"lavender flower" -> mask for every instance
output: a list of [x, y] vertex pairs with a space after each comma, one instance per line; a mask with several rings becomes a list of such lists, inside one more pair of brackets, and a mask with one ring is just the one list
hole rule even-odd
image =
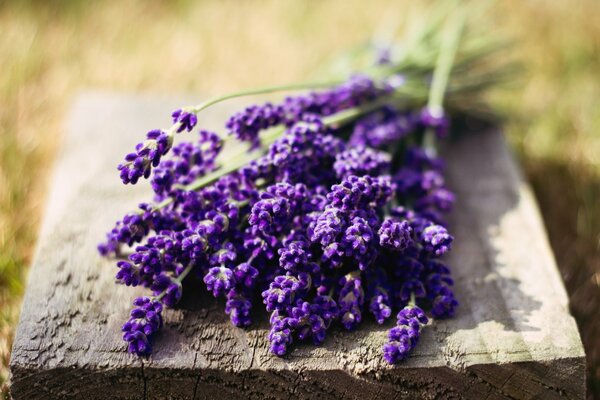
[[147, 140], [135, 146], [136, 152], [127, 154], [124, 163], [119, 164], [118, 168], [122, 182], [125, 184], [129, 183], [134, 184], [142, 177], [147, 179], [150, 175], [151, 169], [159, 164], [161, 157], [165, 155], [171, 148], [173, 141], [173, 137], [166, 132], [159, 130], [153, 130], [147, 133]]
[[277, 309], [284, 309], [289, 306], [300, 296], [301, 296], [311, 287], [312, 281], [309, 274], [301, 273], [294, 275], [287, 273], [289, 274], [277, 276], [270, 284], [268, 289], [263, 291], [262, 295], [267, 311], [273, 311]]
[[453, 238], [444, 227], [437, 225], [430, 225], [424, 229], [421, 235], [421, 239], [425, 250], [437, 256], [442, 256], [450, 250]]
[[237, 265], [233, 272], [236, 283], [241, 286], [247, 289], [252, 289], [256, 285], [259, 273], [257, 269], [248, 262]]
[[250, 314], [252, 307], [251, 301], [243, 294], [234, 290], [230, 290], [227, 295], [227, 299], [225, 311], [229, 316], [232, 324], [237, 327], [244, 327], [249, 326], [252, 322]]
[[172, 238], [167, 235], [158, 235], [149, 238], [146, 244], [141, 246], [137, 246], [134, 252], [128, 257], [131, 262], [121, 261], [117, 263], [119, 270], [115, 278], [128, 286], [133, 286], [142, 285], [148, 287], [152, 285], [156, 276], [163, 272], [172, 271], [176, 271], [178, 250], [177, 244]]
[[397, 320], [397, 325], [388, 332], [388, 342], [383, 346], [384, 358], [388, 363], [393, 364], [406, 358], [412, 349], [416, 346], [423, 326], [427, 324], [428, 320], [422, 309], [416, 306], [407, 306], [398, 313]]
[[261, 196], [261, 200], [254, 204], [248, 219], [249, 224], [255, 226], [262, 232], [268, 234], [279, 231], [290, 223], [292, 218], [302, 205], [302, 203], [306, 197], [306, 188], [303, 184], [298, 184], [294, 186], [286, 183], [278, 183], [268, 188]]
[[455, 298], [452, 290], [445, 286], [441, 287], [433, 301], [431, 313], [434, 318], [440, 319], [450, 317], [454, 315], [458, 302]]
[[381, 225], [378, 232], [379, 236], [380, 246], [397, 251], [402, 251], [404, 250], [413, 244], [412, 235], [412, 229], [410, 225], [407, 221], [396, 221], [390, 218], [386, 218]]
[[161, 161], [159, 165], [154, 169], [151, 184], [154, 191], [160, 200], [170, 193], [174, 185], [178, 185], [182, 187], [191, 183], [196, 179], [215, 169], [216, 167], [215, 161], [222, 148], [222, 141], [215, 133], [203, 130], [199, 131], [199, 139], [197, 143], [185, 142], [175, 145], [172, 151], [172, 156], [170, 159]]
[[386, 153], [374, 150], [367, 147], [360, 146], [354, 147], [337, 154], [335, 162], [333, 166], [338, 178], [343, 179], [352, 175], [361, 176], [365, 175], [378, 176], [388, 172], [390, 165], [390, 161], [391, 157]]
[[296, 332], [298, 339], [303, 340], [308, 338], [312, 338], [315, 345], [321, 344], [323, 342], [328, 324], [325, 319], [321, 316], [322, 311], [329, 313], [331, 308], [336, 306], [328, 303], [325, 310], [322, 310], [322, 304], [314, 304], [304, 301], [298, 301], [296, 305], [290, 309], [287, 325]]
[[168, 307], [172, 307], [177, 304], [180, 300], [182, 296], [182, 287], [181, 283], [175, 280], [170, 276], [165, 273], [162, 273], [155, 278], [151, 288], [155, 296], [163, 295], [161, 301], [164, 305]]
[[98, 245], [98, 250], [101, 255], [107, 256], [121, 253], [121, 249], [122, 245], [132, 246], [135, 243], [139, 243], [152, 231], [158, 232], [165, 231], [177, 231], [185, 226], [181, 218], [178, 214], [168, 210], [155, 210], [150, 204], [144, 203], [140, 203], [138, 211], [132, 212], [124, 216], [122, 220], [117, 222], [112, 230], [107, 233], [105, 242]]
[[342, 277], [339, 282], [341, 289], [339, 295], [338, 303], [340, 310], [340, 317], [342, 325], [348, 330], [353, 330], [362, 321], [362, 309], [364, 302], [364, 292], [359, 272], [355, 271]]
[[269, 102], [261, 106], [253, 106], [247, 107], [244, 111], [236, 113], [227, 121], [226, 126], [230, 135], [234, 135], [239, 141], [247, 141], [255, 148], [259, 146], [259, 132], [270, 127], [278, 125], [283, 122], [283, 116], [284, 112], [282, 107], [274, 105]]
[[279, 262], [281, 268], [292, 273], [297, 273], [302, 272], [310, 274], [317, 274], [320, 270], [319, 265], [312, 260], [313, 256], [309, 248], [310, 244], [305, 238], [298, 238], [300, 239], [290, 241], [277, 251], [280, 255]]
[[387, 275], [383, 267], [376, 267], [367, 273], [367, 289], [369, 310], [376, 320], [378, 324], [382, 324], [392, 315], [393, 299], [390, 293], [392, 289]]
[[234, 278], [234, 274], [232, 270], [226, 267], [223, 266], [219, 267], [214, 267], [210, 269], [203, 279], [206, 285], [208, 290], [212, 292], [215, 297], [223, 295], [231, 289], [233, 288], [235, 282]]
[[348, 257], [352, 257], [358, 265], [361, 270], [367, 269], [374, 259], [376, 255], [376, 251], [375, 247], [376, 243], [376, 239], [375, 234], [372, 229], [367, 220], [358, 216], [353, 218], [351, 222], [344, 233], [341, 244], [343, 248], [344, 254]]
[[375, 148], [381, 148], [398, 141], [410, 134], [416, 127], [419, 121], [415, 116], [410, 113], [400, 113], [393, 109], [389, 108], [384, 108], [379, 112], [368, 115], [359, 121], [355, 126], [349, 141], [350, 146], [367, 146]]
[[279, 311], [275, 309], [270, 319], [271, 329], [268, 336], [268, 339], [270, 343], [270, 350], [274, 355], [282, 356], [286, 354], [288, 347], [293, 342], [292, 331], [289, 326], [287, 318], [281, 316]]
[[174, 124], [179, 124], [177, 131], [178, 133], [184, 130], [190, 131], [194, 128], [197, 123], [197, 117], [195, 113], [182, 109], [176, 109], [172, 114], [172, 119]]
[[136, 354], [140, 356], [149, 354], [152, 348], [150, 341], [152, 337], [162, 326], [162, 304], [148, 297], [139, 297], [134, 300], [133, 305], [135, 306], [131, 313], [131, 318], [122, 326], [123, 338], [128, 344], [128, 352]]
[[314, 242], [318, 242], [324, 247], [331, 245], [342, 232], [346, 223], [346, 216], [341, 209], [334, 207], [328, 207], [318, 218], [312, 234], [311, 240]]
[[381, 207], [388, 201], [392, 193], [392, 188], [391, 183], [388, 177], [377, 177], [375, 178], [368, 176], [359, 177], [355, 176], [350, 176], [338, 184], [333, 186], [331, 192], [326, 196], [333, 207], [339, 208], [343, 211], [350, 211], [362, 208]]

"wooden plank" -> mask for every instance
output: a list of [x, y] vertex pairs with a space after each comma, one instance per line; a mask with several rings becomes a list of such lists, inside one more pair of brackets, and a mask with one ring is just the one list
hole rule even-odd
[[[523, 181], [501, 135], [494, 130], [456, 139], [447, 148], [448, 178], [459, 199], [451, 221], [457, 242], [450, 260], [461, 306], [456, 317], [427, 328], [417, 349], [407, 361], [393, 368], [382, 361], [381, 352], [387, 329], [368, 322], [356, 332], [332, 332], [322, 346], [297, 345], [287, 358], [278, 358], [268, 353], [266, 317], [247, 330], [232, 327], [223, 312], [223, 304], [188, 290], [180, 309], [166, 311], [166, 326], [156, 338], [154, 355], [146, 361], [125, 353], [119, 327], [127, 317], [134, 290], [114, 285], [114, 265], [96, 255], [95, 246], [113, 222], [150, 194], [144, 187], [123, 188], [114, 167], [145, 130], [168, 124], [168, 112], [182, 103], [182, 99], [157, 99], [94, 93], [83, 95], [74, 106], [52, 188], [12, 353], [12, 393], [15, 399], [78, 398], [94, 399], [229, 398], [411, 399], [416, 398], [524, 399], [584, 398], [584, 354], [574, 320], [568, 313], [567, 297], [555, 265], [532, 193]], [[217, 126], [232, 106], [225, 106], [204, 115], [203, 125]]]

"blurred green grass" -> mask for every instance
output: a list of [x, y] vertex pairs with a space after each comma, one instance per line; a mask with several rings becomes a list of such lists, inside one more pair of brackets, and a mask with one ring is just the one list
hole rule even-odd
[[[62, 135], [62, 121], [76, 91], [93, 88], [143, 92], [216, 94], [242, 88], [304, 80], [335, 50], [349, 48], [368, 39], [384, 14], [393, 13], [406, 20], [410, 1], [375, 1], [345, 0], [313, 2], [269, 1], [172, 2], [123, 0], [116, 2], [52, 1], [0, 2], [0, 64], [4, 73], [0, 74], [0, 385], [6, 380], [11, 340], [17, 320], [27, 267], [33, 250], [47, 186], [47, 175]], [[600, 259], [599, 255], [600, 209], [596, 204], [600, 191], [600, 27], [600, 3], [595, 0], [564, 1], [514, 0], [499, 2], [492, 7], [489, 28], [507, 33], [517, 41], [513, 54], [523, 60], [527, 71], [518, 89], [493, 94], [493, 105], [507, 116], [505, 130], [534, 186], [580, 329], [588, 357], [590, 386], [600, 397]]]

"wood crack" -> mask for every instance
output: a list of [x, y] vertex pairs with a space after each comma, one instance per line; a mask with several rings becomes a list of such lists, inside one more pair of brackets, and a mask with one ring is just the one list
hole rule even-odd
[[141, 366], [141, 373], [143, 381], [143, 399], [146, 400], [147, 400], [147, 379], [145, 375], [145, 368], [144, 361], [142, 360], [140, 360]]
[[[194, 400], [196, 399], [197, 391], [201, 377], [201, 371], [197, 376], [195, 381], [192, 398]], [[192, 367], [192, 371], [195, 370], [196, 365], [198, 356], [198, 354], [196, 351], [194, 358], [193, 366]]]

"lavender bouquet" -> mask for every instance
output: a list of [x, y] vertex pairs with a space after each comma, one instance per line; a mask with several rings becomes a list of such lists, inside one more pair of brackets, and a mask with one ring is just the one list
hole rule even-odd
[[[162, 309], [176, 306], [189, 279], [200, 278], [215, 297], [225, 297], [225, 312], [236, 327], [250, 326], [255, 309], [263, 307], [270, 313], [270, 350], [281, 357], [298, 341], [311, 340], [316, 346], [323, 342], [329, 329], [355, 330], [364, 318], [373, 318], [379, 325], [394, 317], [396, 321], [381, 352], [390, 364], [406, 358], [417, 343], [422, 329], [434, 320], [453, 316], [458, 303], [452, 291], [453, 281], [443, 257], [454, 242], [443, 217], [452, 207], [455, 195], [444, 185], [443, 162], [437, 155], [437, 141], [449, 135], [450, 117], [474, 111], [498, 69], [485, 63], [491, 44], [466, 36], [465, 16], [458, 11], [448, 17], [440, 12], [404, 46], [399, 57], [391, 45], [372, 51], [374, 62], [342, 80], [266, 88], [227, 95], [190, 107], [184, 107], [172, 113], [173, 126], [150, 131], [118, 167], [123, 184], [135, 184], [142, 178], [150, 180], [155, 198], [119, 220], [99, 248], [102, 255], [117, 258], [116, 280], [122, 285], [147, 287], [152, 294], [134, 299], [130, 319], [121, 327], [129, 353], [149, 355], [153, 336], [162, 327]], [[298, 90], [313, 90], [278, 102], [253, 105], [231, 116], [225, 125], [227, 136], [199, 129], [193, 141], [174, 144], [176, 135], [196, 130], [199, 113], [213, 104], [235, 97]], [[238, 155], [222, 151], [234, 140], [248, 144]]]

